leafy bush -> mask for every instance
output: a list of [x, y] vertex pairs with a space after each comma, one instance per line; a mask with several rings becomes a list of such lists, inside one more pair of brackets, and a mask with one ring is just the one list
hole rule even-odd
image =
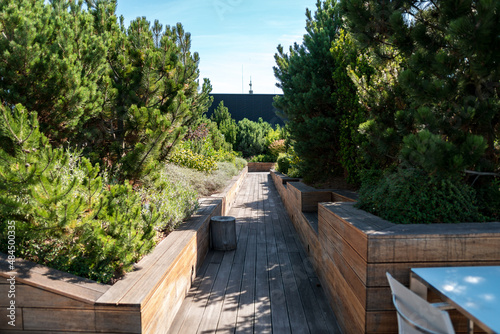
[[358, 207], [395, 223], [449, 223], [485, 221], [485, 217], [481, 215], [476, 199], [476, 193], [474, 189], [458, 179], [430, 176], [426, 173], [417, 169], [405, 169], [399, 168], [395, 173], [387, 173], [381, 176], [379, 172], [368, 173], [364, 176], [362, 189], [360, 189]]
[[226, 141], [232, 145], [234, 145], [236, 141], [237, 131], [238, 133], [238, 127], [235, 120], [232, 117], [227, 107], [224, 106], [224, 102], [222, 100], [215, 110], [210, 119], [217, 124], [219, 130], [223, 135]]
[[177, 149], [169, 159], [170, 162], [176, 164], [180, 166], [191, 168], [200, 171], [209, 173], [213, 171], [217, 168], [217, 163], [216, 159], [200, 154], [195, 153], [189, 149], [179, 148], [181, 149]]
[[259, 118], [259, 122], [254, 122], [245, 118], [238, 122], [238, 131], [236, 144], [235, 146], [238, 151], [242, 152], [244, 157], [249, 157], [257, 155], [264, 153], [266, 149], [265, 138], [267, 134], [272, 128], [270, 124]]
[[251, 162], [276, 162], [277, 158], [277, 156], [270, 154], [261, 154], [254, 156], [248, 161]]
[[145, 185], [139, 190], [144, 204], [143, 209], [143, 214], [148, 214], [153, 208], [159, 215], [158, 223], [154, 227], [159, 231], [165, 233], [173, 230], [183, 221], [191, 216], [198, 209], [197, 193], [185, 178], [175, 178], [168, 174], [167, 169], [163, 168], [157, 173], [149, 175], [145, 180]]
[[281, 139], [273, 141], [269, 144], [268, 149], [270, 154], [275, 157], [276, 160], [279, 155], [279, 154], [287, 152], [286, 151], [286, 144], [285, 139]]
[[247, 161], [244, 159], [240, 157], [235, 157], [233, 161], [232, 162], [237, 169], [239, 171], [243, 169], [243, 168], [247, 166]]
[[293, 160], [293, 158], [290, 154], [282, 153], [281, 153], [278, 158], [277, 161], [277, 170], [282, 173], [285, 174], [287, 174], [289, 170]]
[[296, 154], [291, 146], [288, 153], [281, 153], [277, 160], [277, 169], [282, 173], [286, 174], [291, 177], [295, 177], [300, 178], [304, 176], [304, 173], [302, 169], [301, 162], [300, 158]]

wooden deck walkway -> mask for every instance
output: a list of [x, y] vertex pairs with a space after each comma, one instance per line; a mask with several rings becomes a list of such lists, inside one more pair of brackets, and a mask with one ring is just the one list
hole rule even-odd
[[249, 173], [229, 215], [237, 217], [238, 250], [223, 252], [210, 250], [190, 291], [172, 325], [169, 334], [244, 333], [340, 333], [333, 313], [292, 224], [287, 215], [280, 198], [273, 184], [269, 173]]

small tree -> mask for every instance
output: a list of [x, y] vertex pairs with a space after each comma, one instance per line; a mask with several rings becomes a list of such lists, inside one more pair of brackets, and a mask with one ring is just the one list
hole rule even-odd
[[[436, 172], [457, 175], [468, 169], [491, 172], [499, 169], [498, 139], [500, 135], [500, 113], [499, 92], [500, 70], [497, 65], [500, 60], [499, 3], [492, 1], [482, 1], [478, 2], [445, 0], [433, 2], [407, 1], [389, 2], [342, 0], [343, 6], [349, 25], [359, 40], [373, 47], [379, 59], [400, 55], [407, 60], [397, 78], [408, 99], [399, 114], [412, 122], [413, 131], [405, 136], [401, 149], [401, 157], [410, 164], [423, 169], [432, 174]], [[368, 16], [373, 19], [364, 21]]]
[[[405, 1], [374, 1], [342, 0], [341, 4], [349, 28], [359, 41], [370, 48], [378, 69], [382, 69], [382, 83], [387, 82], [387, 69], [397, 69], [390, 73], [391, 88], [398, 88], [392, 92], [402, 92], [397, 99], [384, 98], [372, 100], [371, 105], [377, 110], [363, 127], [382, 144], [393, 138], [396, 145], [387, 145], [378, 152], [390, 153], [399, 170], [390, 170], [396, 175], [409, 174], [401, 169], [407, 169], [421, 176], [417, 178], [406, 178], [404, 182], [424, 182], [440, 196], [436, 201], [454, 201], [453, 196], [446, 195], [450, 188], [445, 189], [446, 185], [467, 183], [475, 187], [457, 187], [456, 195], [474, 199], [482, 211], [493, 217], [498, 216], [500, 191], [495, 176], [500, 170], [500, 152], [498, 144], [500, 136], [500, 67], [500, 52], [499, 3], [494, 1], [460, 1], [446, 0], [426, 2], [409, 0]], [[388, 189], [395, 192], [400, 186], [388, 173], [377, 187], [381, 188], [388, 182], [398, 184]], [[372, 94], [381, 86], [373, 81], [368, 85]], [[404, 198], [391, 192], [386, 198]], [[463, 220], [471, 219], [463, 212]], [[368, 86], [361, 80], [359, 87]], [[452, 221], [461, 221], [455, 215]], [[383, 102], [379, 106], [372, 102]], [[376, 205], [368, 202], [367, 207]]]
[[159, 215], [155, 208], [143, 210], [140, 197], [129, 184], [115, 184], [105, 188], [99, 173], [99, 165], [94, 166], [86, 159], [59, 148], [52, 148], [47, 139], [39, 130], [36, 112], [29, 113], [20, 104], [11, 110], [0, 103], [0, 141], [7, 144], [0, 147], [0, 251], [6, 251], [8, 234], [7, 222], [14, 221], [16, 225], [16, 242], [18, 246], [18, 256], [103, 282], [108, 282], [116, 275], [127, 269], [153, 247], [155, 233], [154, 226], [158, 223]]
[[266, 135], [272, 128], [270, 124], [264, 121], [260, 117], [258, 122], [254, 122], [245, 118], [238, 122], [238, 132], [236, 144], [236, 150], [242, 152], [244, 157], [249, 157], [261, 154], [263, 154], [267, 148], [265, 144], [265, 139]]
[[224, 136], [227, 142], [233, 145], [236, 143], [237, 131], [237, 126], [236, 122], [232, 117], [227, 107], [224, 106], [224, 102], [221, 101], [211, 116], [211, 120], [217, 123], [218, 127], [220, 131]]
[[88, 119], [100, 113], [104, 96], [97, 83], [106, 73], [106, 55], [109, 43], [103, 35], [96, 34], [93, 27], [94, 20], [91, 14], [82, 9], [82, 1], [52, 0], [48, 5], [41, 1], [15, 0], [0, 1], [0, 100], [11, 106], [21, 103], [31, 112], [36, 112], [41, 129], [51, 141], [59, 143], [74, 138], [77, 131]]
[[275, 106], [287, 115], [290, 137], [294, 142], [294, 149], [300, 159], [304, 176], [309, 181], [323, 179], [332, 176], [346, 175], [350, 180], [356, 182], [358, 178], [358, 173], [363, 163], [362, 158], [357, 149], [362, 139], [357, 132], [357, 127], [365, 118], [365, 112], [359, 104], [356, 95], [356, 89], [348, 75], [347, 67], [351, 65], [361, 71], [362, 67], [358, 63], [357, 51], [349, 35], [342, 30], [342, 23], [336, 2], [327, 0], [323, 2], [318, 1], [314, 15], [307, 9], [306, 34], [301, 45], [296, 44], [286, 53], [281, 45], [275, 57], [277, 65], [274, 69], [276, 77], [279, 81], [278, 87], [283, 88], [283, 96], [275, 97]]
[[87, 138], [86, 144], [92, 150], [96, 151], [100, 157], [120, 166], [121, 173], [128, 178], [136, 178], [151, 169], [157, 161], [166, 161], [174, 146], [178, 144], [186, 132], [188, 127], [196, 122], [207, 109], [211, 101], [209, 94], [211, 87], [207, 79], [200, 88], [198, 67], [199, 55], [190, 51], [191, 35], [185, 31], [180, 23], [173, 27], [168, 26], [164, 29], [157, 20], [152, 27], [144, 17], [132, 21], [126, 30], [122, 19], [118, 28], [114, 14], [115, 4], [105, 2], [97, 2], [91, 9], [97, 23], [95, 30], [110, 37], [112, 44], [108, 54], [109, 78], [101, 82], [102, 90], [109, 92], [103, 114], [89, 121], [87, 126], [99, 129], [99, 135]]

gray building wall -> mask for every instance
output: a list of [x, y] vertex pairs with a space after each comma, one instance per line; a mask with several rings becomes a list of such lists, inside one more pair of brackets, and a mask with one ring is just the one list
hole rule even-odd
[[224, 106], [227, 107], [233, 118], [237, 121], [241, 120], [244, 118], [254, 121], [258, 121], [259, 117], [274, 126], [274, 125], [278, 124], [283, 127], [285, 121], [275, 113], [280, 111], [273, 107], [273, 99], [276, 94], [210, 94], [213, 98], [213, 103], [207, 112], [207, 116], [210, 117], [221, 101], [224, 101]]

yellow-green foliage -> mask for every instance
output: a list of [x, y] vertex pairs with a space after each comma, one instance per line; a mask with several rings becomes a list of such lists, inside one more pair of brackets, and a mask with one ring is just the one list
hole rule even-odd
[[268, 149], [271, 155], [278, 157], [280, 153], [284, 153], [286, 152], [286, 148], [285, 139], [279, 139], [281, 140], [276, 140], [270, 143], [268, 147]]
[[195, 153], [188, 149], [179, 149], [169, 158], [170, 162], [180, 166], [191, 168], [196, 170], [205, 172], [209, 173], [213, 171], [217, 168], [217, 160], [214, 158]]

